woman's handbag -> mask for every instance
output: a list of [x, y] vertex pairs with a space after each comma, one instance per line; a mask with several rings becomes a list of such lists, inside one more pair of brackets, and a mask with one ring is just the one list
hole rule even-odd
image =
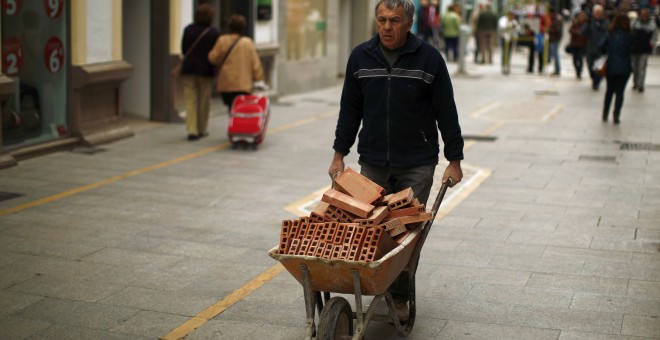
[[194, 42], [193, 44], [183, 57], [174, 67], [171, 71], [171, 73], [174, 78], [178, 78], [181, 76], [181, 72], [183, 63], [188, 55], [193, 50], [204, 35], [208, 32], [210, 28], [206, 28]]
[[602, 76], [606, 76], [607, 72], [607, 59], [608, 59], [607, 55], [603, 55], [594, 61], [593, 67], [593, 71], [597, 74]]

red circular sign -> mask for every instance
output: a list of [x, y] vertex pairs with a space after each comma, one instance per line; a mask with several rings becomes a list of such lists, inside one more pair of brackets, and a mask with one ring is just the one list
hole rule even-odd
[[22, 0], [2, 0], [2, 8], [5, 14], [10, 16], [14, 15], [20, 11]]
[[23, 54], [21, 44], [18, 38], [14, 37], [11, 37], [3, 41], [2, 46], [2, 67], [3, 73], [9, 76], [16, 76], [20, 71], [23, 64]]
[[63, 45], [61, 41], [58, 37], [52, 36], [54, 37], [50, 37], [46, 43], [44, 50], [44, 59], [46, 67], [51, 74], [57, 73], [63, 67], [64, 59], [64, 50]]
[[44, 5], [46, 13], [50, 18], [56, 18], [60, 16], [63, 10], [64, 5], [63, 0], [44, 0]]

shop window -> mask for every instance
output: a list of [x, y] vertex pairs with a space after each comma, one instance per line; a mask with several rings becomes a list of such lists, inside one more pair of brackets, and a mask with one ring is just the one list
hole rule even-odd
[[326, 28], [327, 12], [327, 0], [287, 0], [287, 57], [289, 61], [313, 59], [324, 57], [326, 54], [326, 42], [327, 32]]
[[13, 79], [16, 87], [14, 93], [8, 99], [1, 102], [2, 108], [2, 144], [11, 147], [38, 143], [67, 136], [67, 68], [66, 53], [68, 52], [66, 27], [68, 10], [64, 7], [69, 1], [59, 0], [36, 1], [14, 0], [2, 0], [2, 73]]

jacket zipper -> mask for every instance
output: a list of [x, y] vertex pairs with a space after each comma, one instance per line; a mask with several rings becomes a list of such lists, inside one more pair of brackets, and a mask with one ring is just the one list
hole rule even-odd
[[390, 105], [391, 89], [391, 67], [389, 67], [388, 70], [387, 96], [387, 102], [386, 109], [387, 113], [386, 126], [387, 148], [387, 163], [389, 166], [390, 160], [390, 144], [391, 146], [390, 139], [390, 113], [391, 109]]

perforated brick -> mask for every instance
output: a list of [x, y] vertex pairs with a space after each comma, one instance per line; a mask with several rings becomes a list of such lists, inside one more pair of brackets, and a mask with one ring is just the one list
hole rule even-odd
[[365, 219], [356, 219], [355, 221], [359, 223], [360, 225], [368, 227], [369, 226], [373, 226], [379, 224], [382, 220], [386, 218], [386, 217], [389, 212], [389, 208], [386, 206], [376, 206], [369, 217]]
[[392, 197], [388, 201], [388, 206], [390, 210], [395, 210], [411, 203], [413, 199], [414, 195], [412, 188], [407, 188], [400, 191], [392, 195]]

